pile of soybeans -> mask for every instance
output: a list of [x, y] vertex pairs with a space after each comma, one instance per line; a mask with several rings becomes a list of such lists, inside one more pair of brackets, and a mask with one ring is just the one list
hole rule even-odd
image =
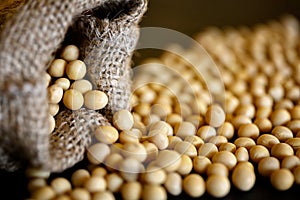
[[[100, 126], [93, 134], [96, 142], [87, 149], [86, 157], [88, 162], [85, 168], [75, 170], [70, 178], [57, 176], [53, 178], [49, 172], [36, 169], [28, 169], [28, 188], [32, 199], [75, 200], [112, 200], [119, 196], [125, 199], [161, 200], [184, 193], [191, 197], [200, 197], [206, 193], [214, 197], [225, 197], [233, 186], [242, 191], [248, 191], [252, 189], [258, 176], [269, 178], [271, 184], [275, 189], [283, 191], [289, 189], [295, 184], [300, 185], [300, 38], [298, 21], [289, 15], [281, 19], [252, 27], [229, 28], [221, 29], [213, 27], [202, 31], [195, 38], [210, 55], [198, 54], [194, 47], [187, 49], [174, 45], [158, 58], [146, 59], [142, 66], [134, 68], [133, 92], [131, 97], [132, 111], [120, 110], [114, 114], [112, 126]], [[53, 116], [58, 112], [60, 100], [67, 108], [75, 110], [83, 106], [96, 110], [103, 108], [107, 102], [107, 96], [100, 91], [94, 90], [82, 74], [84, 62], [76, 61], [79, 69], [68, 70], [68, 65], [73, 62], [61, 55], [66, 67], [59, 75], [54, 76], [55, 69], [48, 71], [54, 84], [48, 85], [59, 90], [59, 98], [51, 102], [51, 115]], [[207, 75], [198, 73], [197, 67], [207, 70]], [[172, 53], [172, 49], [181, 52], [179, 56]], [[196, 67], [186, 60], [198, 63]], [[77, 55], [70, 60], [78, 60]], [[100, 94], [96, 99], [94, 93]]]

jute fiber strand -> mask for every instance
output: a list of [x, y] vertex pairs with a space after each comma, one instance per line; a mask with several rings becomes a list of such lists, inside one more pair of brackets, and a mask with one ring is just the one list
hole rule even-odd
[[[129, 109], [129, 97], [131, 89], [130, 60], [139, 35], [138, 25], [147, 7], [146, 0], [71, 0], [67, 1], [49, 0], [27, 0], [5, 24], [1, 32], [0, 47], [0, 168], [12, 171], [24, 168], [23, 166], [40, 167], [54, 171], [61, 171], [72, 166], [83, 159], [86, 147], [91, 144], [93, 131], [100, 125], [108, 125], [113, 113], [121, 109]], [[86, 63], [88, 70], [88, 76], [97, 89], [104, 91], [109, 97], [108, 106], [98, 112], [82, 108], [76, 111], [64, 109], [56, 116], [56, 126], [54, 132], [49, 136], [47, 92], [44, 74], [49, 64], [62, 44], [72, 33], [76, 34], [82, 60]]]

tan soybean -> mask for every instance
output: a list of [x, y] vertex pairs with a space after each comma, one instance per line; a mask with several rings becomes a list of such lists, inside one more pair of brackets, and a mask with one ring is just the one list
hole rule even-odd
[[147, 153], [146, 160], [143, 162], [148, 163], [156, 159], [159, 151], [156, 145], [150, 142], [146, 141], [142, 143], [146, 150], [146, 155]]
[[269, 177], [273, 171], [280, 169], [280, 162], [277, 158], [273, 157], [266, 157], [262, 159], [261, 159], [258, 164], [258, 171], [260, 175], [267, 177]]
[[234, 135], [234, 128], [232, 124], [228, 122], [224, 122], [217, 130], [217, 135], [223, 136], [227, 138], [228, 140], [232, 138]]
[[94, 144], [87, 149], [87, 158], [91, 164], [97, 164], [95, 165], [102, 163], [105, 159], [110, 153], [110, 149], [108, 145], [103, 143], [97, 143], [95, 144]]
[[50, 174], [51, 174], [50, 171], [44, 169], [36, 168], [30, 168], [26, 169], [26, 173], [25, 171], [27, 177], [32, 178], [45, 178], [45, 179], [49, 178]]
[[97, 90], [89, 90], [91, 91], [87, 91], [84, 95], [84, 105], [88, 108], [94, 110], [98, 110], [103, 108], [107, 105], [108, 101], [108, 97], [107, 96], [104, 92]]
[[114, 126], [120, 130], [130, 130], [132, 127], [134, 122], [132, 114], [127, 110], [119, 110], [121, 111], [117, 111], [113, 116], [113, 122]]
[[229, 170], [228, 169], [224, 164], [220, 163], [213, 163], [211, 164], [207, 167], [207, 168], [206, 172], [207, 176], [216, 175], [221, 176], [228, 177], [229, 174]]
[[112, 144], [116, 142], [118, 140], [119, 134], [117, 130], [117, 129], [112, 126], [100, 126], [95, 130], [94, 134], [98, 141], [107, 144]]
[[236, 157], [238, 162], [244, 162], [249, 160], [249, 155], [248, 150], [244, 147], [240, 147], [235, 151], [235, 155]]
[[237, 129], [243, 124], [248, 124], [252, 123], [252, 121], [249, 117], [242, 115], [238, 115], [234, 117], [233, 118], [231, 121], [231, 122], [235, 129]]
[[162, 169], [158, 167], [154, 167], [150, 170], [148, 171], [143, 174], [142, 175], [142, 179], [145, 183], [150, 184], [160, 185], [164, 183], [166, 180], [167, 176], [166, 172]]
[[49, 129], [48, 133], [52, 133], [54, 131], [55, 127], [55, 120], [53, 116], [49, 114], [48, 116], [49, 124]]
[[119, 142], [123, 144], [128, 143], [139, 143], [140, 138], [143, 137], [140, 135], [142, 134], [135, 131], [131, 130], [124, 130], [120, 132], [119, 137]]
[[91, 175], [94, 176], [98, 176], [105, 177], [103, 176], [107, 175], [107, 171], [106, 168], [102, 167], [94, 167], [91, 171]]
[[42, 178], [31, 178], [28, 183], [27, 188], [30, 193], [33, 193], [34, 191], [47, 185], [46, 179]]
[[139, 173], [143, 172], [144, 171], [143, 166], [140, 161], [137, 160], [133, 158], [129, 157], [130, 158], [123, 159], [120, 164], [119, 169], [120, 173], [124, 180], [129, 181], [135, 181], [138, 179]]
[[98, 192], [93, 195], [92, 200], [115, 200], [115, 198], [112, 192], [106, 191], [102, 192]]
[[221, 144], [219, 147], [219, 151], [229, 151], [233, 153], [236, 151], [236, 145], [230, 142], [226, 142], [228, 143]]
[[[173, 150], [176, 144], [179, 142], [183, 141], [182, 139], [176, 136], [168, 136], [168, 141], [169, 143], [167, 148]], [[189, 140], [183, 140], [185, 141], [191, 142]]]
[[287, 125], [288, 128], [295, 134], [299, 132], [300, 130], [300, 120], [291, 120], [293, 121], [289, 121]]
[[270, 155], [269, 150], [265, 147], [262, 145], [256, 145], [252, 147], [251, 147], [249, 151], [250, 158], [253, 162], [258, 163], [262, 158], [269, 157]]
[[287, 156], [291, 156], [295, 154], [294, 153], [293, 148], [289, 145], [285, 143], [277, 143], [279, 144], [274, 144], [272, 148], [271, 149], [271, 155], [279, 159], [280, 160], [281, 160], [285, 157]]
[[64, 91], [69, 89], [70, 85], [70, 81], [66, 78], [61, 78], [57, 79], [54, 83], [56, 85], [57, 85], [63, 89]]
[[280, 169], [276, 170], [271, 174], [270, 179], [272, 186], [276, 189], [280, 191], [284, 191], [287, 190], [292, 187], [292, 186], [294, 182], [294, 176], [290, 170], [286, 169], [282, 168], [284, 169]]
[[70, 62], [66, 65], [66, 73], [69, 79], [74, 80], [78, 80], [83, 78], [86, 74], [86, 66], [84, 62], [80, 60], [74, 60]]
[[285, 143], [289, 144], [294, 150], [295, 151], [299, 150], [300, 148], [300, 137], [296, 137], [294, 138], [290, 138], [285, 141]]
[[188, 122], [192, 123], [195, 127], [197, 129], [202, 125], [204, 124], [204, 120], [202, 116], [198, 115], [192, 115], [188, 116], [185, 120]]
[[71, 179], [72, 185], [75, 187], [79, 187], [83, 186], [84, 182], [90, 178], [90, 174], [87, 170], [83, 169], [79, 169], [77, 170], [72, 174]]
[[166, 122], [172, 126], [174, 127], [177, 123], [181, 123], [183, 121], [182, 116], [178, 115], [180, 114], [174, 113], [172, 113], [168, 115], [166, 119]]
[[64, 92], [63, 94], [63, 89], [57, 85], [55, 84], [48, 87], [48, 103], [54, 104], [58, 104], [61, 100], [63, 96]]
[[209, 106], [206, 112], [205, 116], [205, 120], [210, 126], [215, 127], [220, 127], [225, 121], [225, 113], [221, 106], [217, 105], [218, 104], [214, 104], [210, 106]]
[[42, 187], [34, 191], [33, 195], [32, 193], [32, 198], [38, 200], [50, 200], [54, 198], [55, 196], [55, 191], [49, 186], [46, 186]]
[[194, 198], [199, 197], [201, 197], [205, 192], [205, 182], [203, 178], [200, 175], [196, 174], [188, 174], [183, 180], [183, 189], [187, 195], [188, 195]]
[[124, 200], [139, 200], [141, 198], [142, 192], [142, 187], [141, 183], [134, 181], [130, 182], [127, 182], [123, 184], [120, 191], [121, 195]]
[[300, 185], [300, 166], [297, 166], [293, 171], [295, 182], [296, 184]]
[[173, 172], [177, 170], [180, 166], [181, 162], [181, 156], [178, 152], [171, 150], [163, 150], [159, 152], [156, 160], [157, 166], [161, 167], [168, 172]]
[[53, 200], [72, 200], [70, 196], [71, 195], [65, 194], [61, 195], [60, 195], [54, 198]]
[[218, 152], [218, 149], [216, 145], [212, 143], [205, 143], [201, 145], [200, 146], [198, 149], [198, 155], [200, 156], [204, 156], [208, 158], [212, 158], [215, 154], [216, 153]]
[[260, 131], [258, 127], [254, 123], [250, 123], [248, 124], [243, 124], [239, 126], [237, 135], [240, 137], [249, 137], [255, 139], [259, 136]]
[[85, 188], [91, 193], [102, 192], [106, 190], [106, 188], [107, 184], [105, 179], [103, 178], [105, 177], [97, 176], [93, 176], [89, 178], [84, 182], [84, 188]]
[[149, 128], [149, 132], [153, 130], [158, 130], [166, 133], [167, 136], [172, 136], [173, 134], [173, 129], [170, 124], [169, 124], [165, 122], [160, 120], [160, 121], [155, 122], [151, 124]]
[[93, 88], [92, 83], [90, 81], [83, 79], [82, 80], [78, 80], [74, 81], [70, 87], [72, 89], [74, 89], [78, 91], [83, 94], [85, 94], [87, 92], [92, 90]]
[[106, 156], [104, 163], [107, 169], [111, 171], [115, 171], [120, 169], [119, 168], [121, 162], [124, 158], [122, 157], [121, 152], [116, 153], [111, 151], [111, 153], [110, 154]]
[[288, 128], [284, 126], [277, 126], [275, 127], [274, 127], [271, 133], [273, 135], [279, 139], [279, 141], [284, 142], [288, 139], [291, 138], [293, 138], [293, 132]]
[[91, 196], [90, 192], [83, 188], [74, 188], [70, 193], [70, 195], [72, 199], [73, 200], [91, 200]]
[[50, 74], [46, 72], [45, 74], [44, 72], [44, 78], [46, 85], [47, 88], [49, 86], [51, 82], [51, 78]]
[[133, 158], [141, 162], [145, 161], [147, 157], [147, 152], [143, 144], [139, 143], [125, 143], [123, 146], [122, 151], [122, 155], [126, 158]]
[[189, 136], [185, 137], [184, 141], [190, 142], [192, 144], [197, 148], [199, 148], [203, 143], [204, 145], [204, 141], [198, 136], [194, 135], [193, 136]]
[[254, 124], [256, 124], [260, 131], [260, 132], [265, 133], [270, 132], [272, 128], [272, 124], [270, 120], [267, 118], [257, 118], [254, 120]]
[[133, 106], [133, 111], [137, 113], [138, 114], [143, 117], [148, 115], [150, 113], [151, 109], [151, 107], [149, 103], [141, 103], [137, 104], [134, 108]]
[[276, 144], [280, 143], [279, 139], [273, 135], [269, 134], [264, 134], [258, 137], [256, 142], [257, 142], [258, 145], [262, 145], [268, 148], [269, 149], [271, 149], [274, 144]]
[[148, 136], [148, 140], [156, 145], [160, 151], [161, 150], [166, 149], [169, 145], [169, 140], [167, 134], [166, 136], [166, 132], [159, 130], [153, 130], [149, 132]]
[[50, 185], [57, 195], [60, 195], [68, 192], [71, 191], [72, 187], [70, 182], [66, 179], [61, 177], [57, 177], [59, 178], [56, 178], [52, 180]]
[[72, 89], [66, 90], [63, 96], [63, 102], [66, 107], [71, 110], [77, 110], [81, 108], [83, 106], [84, 102], [84, 98], [82, 94], [76, 90]]
[[238, 106], [236, 110], [235, 109], [235, 114], [238, 115], [243, 115], [248, 117], [252, 119], [253, 117], [254, 119], [255, 113], [255, 106], [251, 104], [244, 104], [246, 105], [242, 105]]
[[188, 136], [194, 136], [196, 133], [196, 129], [194, 125], [190, 122], [184, 121], [179, 124], [175, 125], [174, 129], [175, 135], [176, 136], [181, 138], [184, 139]]
[[166, 187], [167, 192], [171, 194], [172, 195], [176, 196], [180, 194], [181, 194], [182, 190], [182, 180], [181, 176], [178, 173], [174, 172], [170, 172], [172, 173], [168, 173], [167, 176], [165, 183], [164, 184], [165, 189]]
[[277, 126], [284, 125], [291, 120], [291, 116], [289, 112], [286, 109], [280, 108], [276, 109], [271, 113], [271, 114], [270, 118], [273, 125], [273, 126]]
[[164, 187], [163, 187], [159, 185], [144, 185], [143, 188], [142, 195], [142, 199], [145, 200], [166, 200], [167, 198], [167, 193]]
[[49, 75], [53, 77], [60, 77], [64, 76], [65, 71], [67, 63], [65, 60], [61, 59], [54, 59], [50, 65], [47, 71], [48, 71]]
[[204, 156], [198, 156], [193, 158], [193, 167], [196, 172], [201, 174], [205, 174], [206, 173], [208, 168], [211, 164], [211, 160]]
[[[251, 163], [247, 162], [246, 163], [248, 164], [244, 164], [244, 162], [240, 162], [233, 170], [232, 175], [232, 179], [231, 179], [234, 186], [238, 189], [242, 191], [248, 191], [253, 188], [254, 184], [255, 184], [256, 178], [253, 166]], [[252, 165], [252, 169], [251, 167]]]
[[197, 136], [198, 136], [202, 139], [204, 140], [202, 141], [208, 142], [208, 140], [212, 137], [217, 135], [215, 128], [211, 126], [205, 125], [201, 127], [200, 127], [197, 132]]
[[184, 154], [190, 157], [194, 157], [197, 156], [197, 151], [196, 147], [192, 144], [186, 141], [182, 141], [180, 142], [179, 142], [175, 145], [174, 150], [181, 154]]
[[193, 167], [193, 163], [192, 159], [188, 156], [184, 154], [182, 155], [181, 156], [181, 163], [179, 167], [176, 171], [177, 172], [181, 175], [186, 175], [190, 173], [192, 171]]
[[73, 45], [66, 45], [68, 46], [64, 47], [60, 55], [61, 58], [69, 62], [75, 60], [77, 60], [79, 57], [79, 50], [77, 46]]
[[292, 170], [298, 166], [299, 164], [300, 166], [300, 161], [299, 157], [298, 157], [294, 155], [290, 156], [284, 157], [281, 163], [281, 168], [285, 168], [291, 170]]
[[270, 107], [258, 107], [256, 111], [256, 118], [267, 118], [271, 115], [272, 111], [272, 108]]
[[49, 108], [49, 114], [53, 116], [55, 116], [59, 111], [59, 105], [57, 104], [48, 104]]
[[119, 191], [122, 186], [124, 182], [123, 178], [118, 174], [116, 173], [111, 173], [106, 176], [107, 188], [110, 191], [114, 193]]
[[212, 136], [208, 141], [209, 143], [213, 143], [214, 144], [218, 147], [223, 144], [227, 143], [228, 141], [226, 137], [218, 135], [214, 136]]
[[234, 142], [234, 143], [238, 149], [240, 147], [244, 147], [248, 149], [249, 149], [257, 144], [255, 142], [252, 138], [244, 137], [241, 137], [237, 138]]
[[290, 112], [292, 119], [296, 120], [294, 119], [300, 119], [300, 105], [297, 105], [293, 107]]
[[157, 116], [161, 119], [165, 118], [166, 116], [172, 112], [172, 108], [170, 104], [164, 103], [160, 103], [158, 104], [154, 104], [151, 108], [151, 114], [153, 114]]
[[221, 163], [228, 167], [229, 170], [233, 169], [237, 163], [237, 160], [234, 154], [228, 151], [219, 151], [221, 152], [217, 152], [212, 158], [212, 163]]
[[207, 178], [206, 183], [206, 189], [208, 193], [209, 194], [214, 197], [217, 198], [221, 198], [226, 196], [230, 191], [231, 185], [229, 180], [228, 177], [224, 176], [216, 175], [211, 175]]

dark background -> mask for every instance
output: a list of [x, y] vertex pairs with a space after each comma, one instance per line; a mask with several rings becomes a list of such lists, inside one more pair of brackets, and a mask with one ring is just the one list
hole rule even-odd
[[[285, 14], [290, 14], [300, 19], [300, 0], [149, 0], [148, 10], [145, 15], [141, 23], [141, 27], [160, 27], [167, 28], [178, 31], [192, 37], [200, 31], [210, 26], [216, 26], [222, 28], [227, 26], [231, 26], [235, 27], [240, 26], [251, 26], [271, 20], [277, 19]], [[136, 65], [146, 57], [153, 56], [157, 56], [161, 54], [162, 51], [150, 49], [144, 49], [142, 50], [138, 50], [134, 55], [133, 60]]]
[[[269, 20], [277, 18], [284, 14], [291, 14], [300, 19], [300, 0], [250, 0], [246, 1], [242, 0], [166, 0], [150, 0], [148, 10], [141, 23], [141, 27], [153, 26], [173, 29], [191, 36], [208, 26], [216, 26], [221, 27], [246, 25], [251, 26], [259, 23], [263, 23]], [[250, 200], [254, 199], [258, 200], [267, 199], [300, 199], [300, 186], [294, 186], [290, 190], [283, 192], [279, 192], [272, 188], [268, 180], [259, 178], [254, 188], [248, 192], [239, 192], [233, 186], [230, 194], [222, 199], [241, 199]], [[0, 170], [0, 199], [6, 200], [25, 199], [28, 195], [26, 189], [27, 181], [23, 173], [19, 172], [15, 173], [10, 173]], [[148, 50], [139, 50], [135, 55], [133, 60], [137, 63], [146, 56], [156, 56], [159, 52]], [[73, 168], [66, 171], [63, 175], [67, 176], [74, 170], [83, 163], [80, 163]], [[171, 197], [171, 199], [188, 199], [183, 195], [179, 197]], [[206, 194], [199, 199], [213, 199]]]
[[141, 26], [152, 26], [170, 28], [187, 34], [191, 36], [195, 33], [208, 26], [213, 26], [211, 25], [222, 27], [226, 26], [253, 25], [265, 22], [268, 20], [274, 19], [284, 14], [288, 13], [300, 18], [300, 4], [299, 0], [183, 0], [150, 0], [148, 9], [141, 23]]

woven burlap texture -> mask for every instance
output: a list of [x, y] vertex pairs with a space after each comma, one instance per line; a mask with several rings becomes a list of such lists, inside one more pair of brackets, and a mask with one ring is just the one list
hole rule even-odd
[[[47, 0], [28, 0], [5, 25], [0, 40], [0, 168], [13, 171], [27, 167], [33, 167], [44, 168], [54, 172], [58, 172], [70, 167], [83, 159], [86, 147], [91, 144], [94, 130], [100, 125], [108, 124], [113, 113], [121, 109], [130, 109], [129, 102], [131, 81], [130, 64], [132, 54], [139, 36], [139, 30], [138, 25], [147, 7], [147, 0], [71, 0], [67, 1]], [[104, 109], [97, 112], [83, 108], [77, 111], [61, 110], [55, 118], [56, 124], [54, 132], [49, 136], [47, 93], [46, 84], [43, 76], [49, 64], [53, 59], [55, 54], [66, 39], [66, 35], [71, 32], [79, 35], [78, 43], [80, 47], [81, 59], [86, 63], [88, 70], [88, 76], [96, 88], [106, 92], [109, 98], [109, 103]]]

